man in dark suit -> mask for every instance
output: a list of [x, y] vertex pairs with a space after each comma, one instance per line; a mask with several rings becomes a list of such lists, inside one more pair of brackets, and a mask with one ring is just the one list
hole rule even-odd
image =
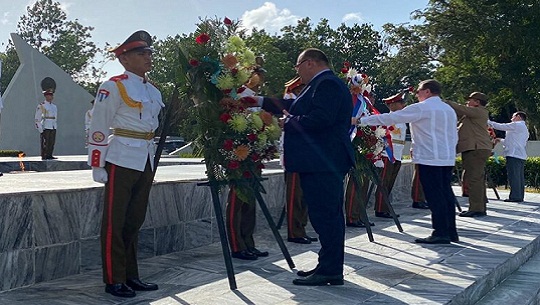
[[295, 68], [302, 81], [306, 86], [295, 100], [279, 100], [264, 98], [263, 108], [274, 113], [283, 113], [284, 116], [280, 122], [285, 133], [284, 140], [285, 167], [289, 171], [298, 172], [311, 223], [319, 237], [321, 246], [317, 268], [309, 271], [299, 271], [298, 275], [304, 277], [293, 281], [294, 285], [343, 285], [345, 225], [343, 211], [343, 182], [345, 175], [354, 164], [354, 152], [348, 133], [350, 126], [352, 109], [351, 94], [345, 84], [330, 70], [328, 58], [321, 50], [310, 48], [303, 51], [298, 57]]

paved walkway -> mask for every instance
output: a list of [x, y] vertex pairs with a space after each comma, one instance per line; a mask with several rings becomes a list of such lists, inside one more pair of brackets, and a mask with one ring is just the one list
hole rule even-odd
[[[346, 228], [345, 286], [305, 287], [294, 286], [295, 270], [290, 270], [269, 230], [257, 233], [256, 240], [258, 249], [270, 251], [270, 256], [253, 261], [233, 260], [238, 288], [235, 292], [230, 290], [219, 243], [191, 250], [143, 260], [140, 267], [143, 279], [158, 283], [160, 287], [158, 291], [138, 293], [134, 299], [122, 299], [104, 293], [104, 286], [101, 281], [101, 270], [94, 270], [87, 273], [0, 293], [0, 304], [62, 304], [66, 305], [99, 304], [151, 304], [155, 305], [176, 304], [474, 304], [478, 299], [536, 252], [539, 246], [540, 225], [539, 212], [540, 194], [526, 194], [526, 203], [508, 203], [497, 200], [489, 190], [488, 217], [476, 218], [458, 218], [458, 230], [461, 242], [448, 245], [420, 245], [413, 242], [414, 238], [427, 236], [431, 233], [429, 211], [410, 208], [408, 199], [394, 204], [405, 232], [399, 233], [392, 220], [371, 217], [376, 224], [374, 228], [375, 242], [370, 243], [364, 229]], [[286, 243], [298, 270], [310, 269], [315, 266], [319, 244], [303, 245]], [[466, 198], [457, 197], [462, 206], [466, 209]], [[502, 199], [507, 198], [507, 192], [500, 191]], [[515, 300], [505, 304], [519, 304], [519, 300]], [[287, 235], [282, 228], [282, 235]]]

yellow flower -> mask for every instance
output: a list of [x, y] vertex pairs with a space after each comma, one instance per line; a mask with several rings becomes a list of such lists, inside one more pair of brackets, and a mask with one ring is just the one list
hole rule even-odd
[[253, 127], [255, 130], [259, 130], [262, 129], [263, 125], [263, 122], [261, 118], [257, 113], [254, 113], [250, 115], [251, 122]]
[[281, 134], [281, 129], [276, 125], [269, 125], [271, 126], [267, 126], [264, 133], [269, 137], [267, 138], [271, 141], [274, 141], [280, 138]]
[[245, 145], [240, 145], [234, 149], [234, 153], [238, 160], [241, 161], [245, 160], [248, 157], [249, 153], [249, 147]]
[[229, 74], [223, 74], [218, 77], [216, 86], [221, 90], [230, 89], [234, 87], [235, 81], [233, 76]]

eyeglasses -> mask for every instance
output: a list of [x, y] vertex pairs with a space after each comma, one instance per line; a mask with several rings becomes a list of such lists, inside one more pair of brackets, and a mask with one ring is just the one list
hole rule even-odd
[[304, 59], [295, 65], [294, 66], [295, 69], [297, 69], [305, 62], [311, 59], [309, 59], [308, 57], [308, 59]]

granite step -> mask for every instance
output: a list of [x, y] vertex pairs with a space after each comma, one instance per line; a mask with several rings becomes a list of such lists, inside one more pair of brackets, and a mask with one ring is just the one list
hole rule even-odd
[[514, 272], [511, 274], [479, 301], [474, 304], [476, 305], [487, 305], [510, 304], [518, 304], [527, 305], [540, 304], [540, 253], [537, 253]]

